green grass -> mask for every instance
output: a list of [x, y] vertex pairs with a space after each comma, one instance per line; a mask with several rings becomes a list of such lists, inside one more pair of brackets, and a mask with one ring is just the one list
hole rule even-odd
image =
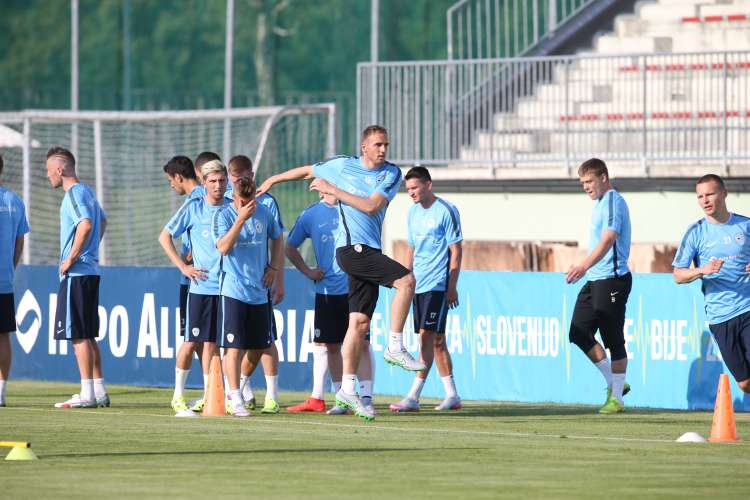
[[[612, 498], [635, 497], [746, 498], [750, 490], [750, 440], [727, 445], [674, 443], [675, 438], [687, 431], [710, 433], [711, 413], [634, 410], [616, 416], [602, 416], [585, 406], [467, 403], [463, 411], [444, 414], [430, 410], [415, 414], [393, 415], [386, 408], [393, 398], [377, 397], [379, 415], [372, 424], [353, 417], [304, 414], [254, 415], [248, 419], [226, 418], [175, 419], [171, 415], [169, 390], [119, 386], [109, 387], [113, 407], [94, 410], [55, 410], [51, 405], [77, 391], [77, 385], [14, 381], [8, 386], [8, 408], [0, 408], [0, 440], [29, 440], [41, 460], [32, 462], [0, 462], [0, 498], [162, 497], [189, 498], [249, 497], [312, 498], [377, 497], [486, 498]], [[750, 414], [737, 414], [739, 436], [750, 439]], [[282, 394], [282, 405], [299, 401], [305, 394], [289, 393]]]

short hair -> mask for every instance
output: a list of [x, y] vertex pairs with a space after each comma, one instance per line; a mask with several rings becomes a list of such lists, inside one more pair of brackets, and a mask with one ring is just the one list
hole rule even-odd
[[722, 191], [726, 191], [726, 187], [724, 182], [722, 178], [715, 174], [706, 174], [701, 177], [697, 180], [696, 185], [697, 186], [701, 184], [711, 182], [715, 182], [719, 186]]
[[202, 165], [201, 170], [201, 174], [204, 180], [205, 180], [208, 175], [212, 173], [222, 173], [226, 175], [227, 171], [225, 166], [218, 160], [212, 160]]
[[608, 169], [604, 161], [597, 158], [592, 158], [587, 160], [580, 165], [578, 169], [578, 173], [579, 177], [591, 172], [596, 176], [607, 175], [608, 179], [609, 177]]
[[362, 131], [361, 142], [363, 142], [371, 135], [379, 133], [386, 134], [387, 136], [387, 130], [383, 126], [377, 125], [371, 125], [367, 127]]
[[49, 149], [47, 152], [46, 158], [49, 159], [54, 157], [61, 159], [64, 163], [66, 168], [68, 167], [75, 168], [76, 162], [74, 155], [67, 149], [62, 147], [57, 146]]
[[164, 172], [171, 177], [173, 177], [178, 174], [184, 178], [197, 180], [193, 163], [191, 159], [186, 156], [178, 155], [171, 158], [163, 167]]
[[228, 171], [233, 174], [236, 174], [248, 171], [253, 172], [253, 166], [252, 162], [248, 156], [242, 155], [236, 155], [229, 160], [228, 167]]
[[221, 161], [221, 159], [218, 154], [208, 151], [204, 151], [199, 154], [196, 158], [194, 163], [195, 169], [202, 169], [202, 166], [207, 163], [214, 160]]
[[1, 154], [0, 155], [0, 174], [2, 173], [4, 165], [3, 158]]
[[422, 166], [415, 166], [409, 170], [405, 176], [405, 180], [417, 179], [423, 182], [431, 182], [431, 177], [428, 169]]
[[254, 196], [256, 189], [255, 183], [252, 179], [248, 177], [243, 176], [238, 178], [236, 182], [233, 185], [233, 190], [239, 197], [244, 198], [249, 198]]

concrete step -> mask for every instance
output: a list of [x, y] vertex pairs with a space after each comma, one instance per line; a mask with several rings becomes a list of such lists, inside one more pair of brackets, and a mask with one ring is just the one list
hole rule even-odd
[[658, 22], [672, 22], [676, 23], [680, 22], [683, 17], [692, 17], [698, 14], [699, 4], [695, 4], [688, 2], [673, 3], [675, 4], [666, 5], [659, 3], [642, 4], [636, 11], [636, 16], [643, 20]]
[[672, 52], [673, 48], [672, 39], [668, 37], [619, 37], [613, 34], [600, 36], [596, 42], [596, 52], [599, 54], [618, 54], [641, 53], [659, 53]]

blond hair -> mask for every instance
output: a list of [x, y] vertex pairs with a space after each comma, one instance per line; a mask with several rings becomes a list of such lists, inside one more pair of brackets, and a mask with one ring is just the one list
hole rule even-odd
[[218, 160], [212, 160], [202, 165], [201, 170], [201, 174], [204, 180], [205, 180], [208, 175], [212, 173], [224, 173], [226, 176], [227, 172], [226, 167]]

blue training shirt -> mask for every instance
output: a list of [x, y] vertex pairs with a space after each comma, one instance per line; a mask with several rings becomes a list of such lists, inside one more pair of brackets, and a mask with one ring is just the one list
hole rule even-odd
[[416, 280], [416, 293], [423, 293], [433, 291], [446, 291], [448, 280], [450, 255], [449, 246], [463, 240], [459, 213], [455, 206], [438, 197], [429, 208], [425, 208], [419, 203], [415, 203], [408, 211], [408, 244], [414, 248], [413, 272]]
[[614, 244], [600, 260], [586, 272], [587, 280], [592, 281], [622, 276], [629, 272], [628, 264], [631, 242], [631, 227], [628, 207], [623, 197], [615, 189], [610, 189], [600, 199], [596, 200], [593, 212], [589, 246], [590, 253], [599, 244], [603, 230], [612, 230], [618, 234]]
[[744, 216], [732, 213], [725, 224], [713, 224], [704, 218], [690, 226], [682, 240], [672, 264], [677, 268], [689, 268], [692, 262], [698, 268], [717, 258], [725, 261], [718, 273], [702, 277], [702, 287], [705, 298], [706, 313], [709, 324], [721, 323], [750, 310], [750, 274], [745, 271], [745, 267], [750, 261], [750, 242], [747, 237], [750, 232], [750, 219]]
[[[222, 259], [221, 295], [233, 298], [249, 304], [265, 304], [269, 300], [268, 289], [263, 286], [262, 279], [269, 261], [269, 250], [268, 239], [278, 239], [282, 234], [282, 230], [270, 211], [264, 205], [258, 205], [254, 213], [244, 224], [231, 252]], [[237, 219], [237, 211], [234, 204], [229, 204], [214, 214], [212, 231], [214, 240], [214, 244], [229, 231]]]
[[0, 186], [0, 293], [5, 294], [14, 293], [14, 274], [15, 268], [14, 263], [15, 245], [17, 238], [28, 233], [29, 229], [26, 216], [25, 207], [21, 199], [12, 191]]
[[339, 211], [337, 206], [327, 204], [323, 200], [310, 206], [301, 213], [288, 235], [287, 242], [295, 247], [299, 247], [305, 239], [310, 238], [314, 249], [318, 268], [325, 273], [323, 278], [315, 284], [316, 294], [333, 295], [342, 295], [348, 293], [348, 277], [340, 268], [335, 257], [335, 235], [338, 230], [339, 220]]
[[[339, 156], [313, 166], [313, 175], [329, 182], [341, 189], [361, 198], [368, 198], [375, 193], [381, 193], [389, 202], [395, 197], [402, 181], [402, 175], [400, 169], [394, 164], [387, 162], [377, 168], [369, 169], [363, 166], [359, 157], [345, 156]], [[373, 215], [369, 215], [340, 201], [339, 206], [341, 221], [336, 237], [336, 248], [348, 245], [362, 244], [377, 249], [381, 249], [381, 240], [382, 226], [388, 204]]]
[[60, 215], [60, 262], [64, 261], [69, 256], [78, 224], [85, 219], [91, 220], [92, 228], [79, 256], [67, 272], [68, 276], [99, 275], [98, 257], [101, 235], [102, 221], [106, 219], [106, 215], [98, 202], [92, 189], [86, 184], [79, 182], [70, 187], [65, 193], [61, 206]]
[[174, 238], [187, 234], [192, 255], [194, 268], [207, 269], [207, 279], [190, 282], [189, 292], [194, 294], [207, 295], [218, 295], [220, 291], [219, 279], [220, 265], [220, 255], [215, 246], [212, 234], [212, 225], [214, 214], [222, 209], [226, 205], [230, 203], [224, 198], [222, 205], [212, 205], [204, 198], [189, 198], [167, 223], [164, 229]]
[[[204, 186], [198, 185], [187, 195], [187, 199], [202, 198], [206, 195], [206, 191]], [[181, 240], [181, 256], [187, 255], [190, 251], [190, 245], [189, 240], [188, 233], [184, 233]], [[190, 281], [185, 275], [181, 275], [180, 281], [180, 285], [189, 285]]]

